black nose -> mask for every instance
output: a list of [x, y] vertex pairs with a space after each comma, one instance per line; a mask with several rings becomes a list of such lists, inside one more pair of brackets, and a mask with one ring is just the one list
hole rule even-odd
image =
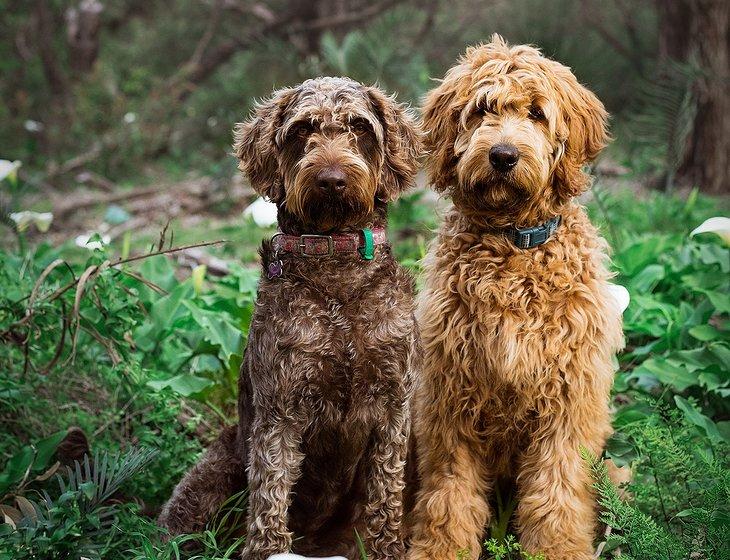
[[519, 151], [515, 146], [508, 144], [497, 144], [490, 149], [489, 156], [489, 160], [494, 169], [501, 172], [505, 172], [508, 171], [516, 165], [519, 159]]
[[334, 191], [342, 191], [346, 186], [346, 174], [338, 167], [327, 167], [319, 172], [316, 177], [316, 184], [320, 189]]

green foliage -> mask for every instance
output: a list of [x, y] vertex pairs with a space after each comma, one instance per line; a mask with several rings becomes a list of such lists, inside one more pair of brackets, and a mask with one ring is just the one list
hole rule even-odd
[[14, 495], [18, 510], [6, 505], [0, 505], [5, 515], [11, 522], [0, 525], [0, 558], [19, 560], [41, 558], [65, 558], [72, 554], [93, 559], [105, 558], [109, 555], [122, 553], [130, 543], [119, 525], [119, 517], [134, 511], [129, 507], [107, 502], [127, 480], [145, 467], [154, 456], [154, 452], [147, 450], [132, 450], [120, 457], [102, 453], [96, 453], [92, 462], [86, 455], [82, 466], [77, 461], [73, 469], [67, 469], [66, 478], [56, 475], [58, 490], [54, 498], [45, 490], [35, 492], [39, 499], [30, 499], [24, 495]]
[[626, 123], [627, 130], [633, 134], [628, 135], [632, 159], [640, 164], [633, 166], [637, 171], [662, 173], [665, 190], [672, 189], [675, 174], [682, 161], [688, 139], [691, 133], [697, 110], [697, 97], [695, 85], [702, 72], [696, 64], [668, 61], [660, 64], [653, 74], [638, 85], [640, 94], [636, 100], [637, 108]]
[[730, 492], [727, 461], [729, 436], [727, 417], [730, 388], [730, 334], [727, 327], [730, 308], [730, 249], [715, 235], [688, 236], [691, 229], [719, 211], [715, 203], [693, 192], [684, 200], [655, 193], [639, 205], [634, 195], [610, 195], [600, 188], [595, 190], [593, 214], [612, 238], [617, 281], [629, 290], [632, 300], [623, 317], [628, 347], [620, 357], [621, 368], [615, 382], [618, 408], [614, 421], [616, 432], [608, 444], [607, 454], [617, 465], [630, 465], [633, 475], [626, 502], [609, 481], [604, 463], [589, 457], [604, 514], [603, 519], [613, 530], [603, 551], [605, 558], [619, 547], [623, 557], [641, 559], [729, 558], [728, 512]]
[[627, 489], [631, 498], [627, 501], [621, 497], [609, 478], [604, 462], [587, 455], [596, 481], [596, 487], [603, 512], [602, 520], [613, 529], [604, 553], [622, 547], [622, 557], [646, 560], [675, 560], [696, 557], [718, 560], [730, 559], [730, 475], [727, 443], [713, 439], [701, 433], [677, 411], [662, 407], [652, 408], [653, 413], [645, 419], [625, 425], [622, 432], [637, 452], [637, 458], [633, 463], [633, 479]]
[[512, 535], [508, 535], [504, 540], [500, 541], [493, 539], [487, 540], [484, 544], [484, 548], [487, 553], [491, 554], [494, 560], [545, 560], [544, 555], [540, 554], [533, 555], [523, 550], [521, 546]]
[[[268, 95], [272, 89], [324, 74], [348, 74], [367, 83], [377, 82], [410, 103], [418, 102], [435, 77], [440, 77], [467, 45], [483, 42], [496, 30], [512, 42], [539, 44], [547, 55], [560, 59], [575, 70], [577, 76], [599, 94], [612, 112], [624, 111], [645, 93], [637, 85], [656, 57], [656, 10], [649, 2], [631, 6], [629, 11], [624, 3], [563, 0], [519, 0], [491, 5], [487, 11], [471, 0], [457, 0], [453, 2], [395, 3], [391, 8], [354, 22], [335, 23], [341, 16], [370, 10], [368, 3], [320, 1], [313, 12], [334, 24], [302, 33], [298, 18], [307, 6], [272, 0], [252, 8], [225, 2], [219, 20], [213, 22], [216, 3], [182, 0], [172, 2], [105, 2], [101, 18], [99, 57], [89, 71], [75, 72], [73, 51], [69, 50], [67, 12], [78, 4], [65, 0], [46, 3], [53, 23], [49, 38], [54, 56], [39, 57], [38, 7], [6, 0], [0, 3], [4, 18], [0, 30], [0, 118], [5, 126], [0, 131], [0, 142], [9, 157], [22, 159], [35, 174], [93, 149], [99, 153], [84, 166], [114, 180], [139, 179], [141, 167], [180, 176], [192, 169], [216, 176], [231, 175], [235, 170], [228, 157], [232, 125], [248, 113], [253, 99]], [[203, 79], [185, 83], [187, 66], [197, 51], [205, 62], [220, 60]], [[261, 33], [269, 17], [281, 17], [292, 24], [271, 32]], [[49, 81], [54, 68], [65, 83], [59, 92]], [[73, 186], [74, 174], [54, 178]], [[187, 94], [181, 97], [168, 94], [181, 85]], [[233, 54], [219, 57], [215, 55], [233, 44]], [[215, 29], [206, 46], [204, 39], [209, 29]]]

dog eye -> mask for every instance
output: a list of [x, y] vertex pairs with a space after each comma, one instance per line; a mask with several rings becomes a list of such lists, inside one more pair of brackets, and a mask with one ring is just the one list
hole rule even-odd
[[366, 133], [368, 131], [368, 127], [366, 123], [363, 121], [355, 121], [351, 126], [352, 131], [357, 135], [361, 135]]
[[529, 113], [530, 118], [534, 120], [544, 120], [545, 118], [544, 112], [539, 107], [535, 106], [534, 106], [530, 108]]
[[480, 115], [491, 114], [495, 114], [494, 106], [493, 104], [489, 104], [485, 102], [481, 102], [476, 109], [476, 113]]
[[307, 136], [311, 133], [312, 128], [310, 124], [305, 123], [301, 123], [296, 125], [294, 129], [294, 134], [298, 137], [303, 138]]

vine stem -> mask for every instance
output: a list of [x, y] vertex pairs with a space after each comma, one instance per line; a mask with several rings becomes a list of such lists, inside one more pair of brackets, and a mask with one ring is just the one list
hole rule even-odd
[[[107, 265], [112, 268], [156, 256], [178, 252], [190, 249], [217, 245], [228, 242], [225, 240], [218, 240], [216, 241], [206, 242], [171, 248], [134, 256], [122, 259], [121, 258], [114, 262]], [[49, 302], [53, 301], [78, 284], [79, 280], [77, 279], [57, 290], [52, 294], [46, 298]], [[97, 269], [104, 264], [97, 265]]]
[[[217, 240], [214, 241], [198, 243], [177, 247], [159, 250], [152, 252], [125, 258], [120, 258], [113, 262], [105, 261], [91, 269], [90, 274], [94, 274], [102, 267], [114, 268], [126, 264], [153, 257], [182, 251], [190, 249], [218, 245], [228, 242], [225, 240]], [[36, 301], [45, 301], [52, 302], [68, 291], [77, 286], [82, 278], [77, 278], [57, 290], [48, 296], [37, 298]], [[32, 310], [29, 310], [23, 318], [8, 326], [4, 331], [0, 332], [0, 338], [4, 339], [9, 333], [13, 333], [18, 328], [28, 323], [33, 316]]]

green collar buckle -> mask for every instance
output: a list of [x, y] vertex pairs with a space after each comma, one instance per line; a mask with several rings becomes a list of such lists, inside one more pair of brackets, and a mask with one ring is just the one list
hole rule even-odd
[[374, 257], [374, 244], [373, 233], [371, 229], [366, 228], [362, 230], [364, 241], [364, 246], [358, 249], [359, 252], [362, 258], [366, 260], [372, 260]]

